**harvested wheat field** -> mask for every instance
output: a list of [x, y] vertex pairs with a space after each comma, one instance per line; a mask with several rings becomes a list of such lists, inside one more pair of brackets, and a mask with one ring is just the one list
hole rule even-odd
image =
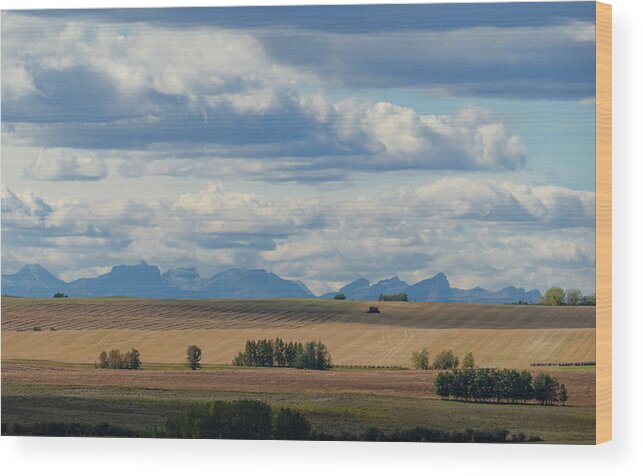
[[[286, 340], [321, 340], [328, 346], [335, 364], [346, 365], [408, 366], [411, 351], [427, 346], [432, 355], [444, 349], [451, 349], [459, 355], [472, 351], [479, 366], [526, 367], [532, 362], [572, 362], [593, 360], [595, 353], [594, 308], [463, 304], [459, 303], [351, 302], [312, 300], [219, 300], [187, 301], [117, 298], [83, 299], [36, 299], [2, 298], [2, 359], [30, 359], [92, 363], [103, 349], [135, 347], [140, 351], [144, 362], [175, 363], [184, 361], [186, 345], [195, 344], [203, 348], [203, 363], [228, 364], [248, 339], [281, 337]], [[368, 314], [364, 311], [371, 305], [379, 306], [381, 314]]]

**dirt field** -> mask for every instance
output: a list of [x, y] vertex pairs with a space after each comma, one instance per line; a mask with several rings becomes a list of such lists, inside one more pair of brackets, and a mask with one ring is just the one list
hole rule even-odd
[[[47, 329], [54, 327], [59, 330], [107, 329], [162, 330], [281, 328], [295, 329], [316, 324], [359, 324], [427, 329], [570, 329], [595, 327], [595, 307], [562, 307], [495, 305], [459, 303], [367, 302], [302, 299], [242, 300], [201, 300], [197, 301], [119, 298], [67, 299], [27, 299], [2, 297], [2, 330], [31, 330], [35, 325]], [[366, 314], [368, 306], [376, 306], [381, 310], [381, 314]]]
[[[275, 338], [298, 341], [321, 340], [328, 346], [335, 364], [348, 365], [408, 366], [412, 350], [427, 346], [432, 356], [443, 349], [451, 349], [460, 356], [469, 351], [474, 353], [478, 366], [525, 368], [532, 362], [562, 362], [595, 360], [594, 308], [492, 305], [448, 303], [408, 303], [392, 302], [376, 303], [309, 300], [248, 300], [174, 301], [115, 298], [97, 299], [28, 299], [2, 298], [2, 359], [30, 359], [93, 363], [102, 350], [138, 348], [144, 362], [179, 363], [184, 362], [186, 346], [197, 343], [204, 351], [203, 363], [229, 364], [248, 339]], [[378, 306], [382, 314], [368, 314], [364, 311], [372, 304]]]
[[[2, 375], [2, 384], [29, 384], [90, 387], [101, 386], [151, 389], [227, 391], [250, 393], [289, 393], [317, 395], [324, 394], [364, 394], [396, 397], [437, 398], [433, 384], [437, 371], [385, 370], [360, 370], [308, 371], [292, 369], [233, 369], [189, 371], [185, 370], [145, 370], [129, 371], [70, 367], [33, 363], [10, 363], [3, 364]], [[577, 372], [558, 371], [546, 369], [547, 373], [557, 377], [568, 389], [570, 396], [568, 405], [595, 405], [595, 377], [593, 371]], [[534, 376], [540, 371], [533, 371]]]

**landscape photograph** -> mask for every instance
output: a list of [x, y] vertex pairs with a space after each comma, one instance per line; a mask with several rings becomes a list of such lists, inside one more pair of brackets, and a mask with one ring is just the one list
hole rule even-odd
[[39, 10], [4, 10], [1, 14], [1, 187], [1, 436], [236, 439], [440, 443], [590, 444], [596, 443], [596, 4], [592, 2]]

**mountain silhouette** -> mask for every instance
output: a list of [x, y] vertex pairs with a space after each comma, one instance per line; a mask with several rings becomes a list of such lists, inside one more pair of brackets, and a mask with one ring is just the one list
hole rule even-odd
[[[109, 272], [95, 278], [83, 278], [68, 282], [63, 281], [38, 264], [27, 265], [15, 274], [2, 274], [2, 294], [29, 297], [50, 297], [57, 293], [63, 293], [73, 297], [119, 296], [178, 299], [232, 298], [247, 299], [272, 298], [317, 298], [302, 281], [285, 279], [265, 269], [245, 270], [234, 268], [218, 273], [208, 278], [203, 278], [194, 267], [186, 268], [172, 268], [161, 274], [159, 268], [142, 261], [133, 265], [115, 265]], [[378, 281], [374, 285], [362, 277], [340, 288], [338, 292], [345, 295], [346, 299], [375, 301], [383, 294], [406, 293], [410, 301], [427, 302], [466, 302], [495, 303], [534, 302], [542, 295], [537, 289], [527, 291], [523, 288], [509, 286], [497, 291], [491, 291], [478, 287], [471, 289], [452, 288], [446, 275], [442, 272], [411, 285], [396, 276]], [[318, 296], [323, 299], [333, 298], [337, 293], [333, 292]]]

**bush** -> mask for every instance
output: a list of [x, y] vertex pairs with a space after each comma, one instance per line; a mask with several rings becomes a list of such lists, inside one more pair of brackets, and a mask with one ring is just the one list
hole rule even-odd
[[200, 359], [201, 361], [202, 353], [201, 348], [195, 345], [190, 345], [187, 349], [187, 357], [188, 367], [193, 370], [201, 368]]
[[346, 298], [345, 294], [341, 293], [339, 293], [335, 295], [333, 299], [336, 300], [346, 300]]
[[419, 351], [414, 351], [411, 358], [411, 362], [414, 369], [421, 370], [425, 370], [429, 369], [429, 353], [426, 347]]
[[433, 363], [433, 368], [442, 370], [447, 369], [457, 369], [459, 362], [459, 360], [451, 350], [440, 352], [436, 357]]

